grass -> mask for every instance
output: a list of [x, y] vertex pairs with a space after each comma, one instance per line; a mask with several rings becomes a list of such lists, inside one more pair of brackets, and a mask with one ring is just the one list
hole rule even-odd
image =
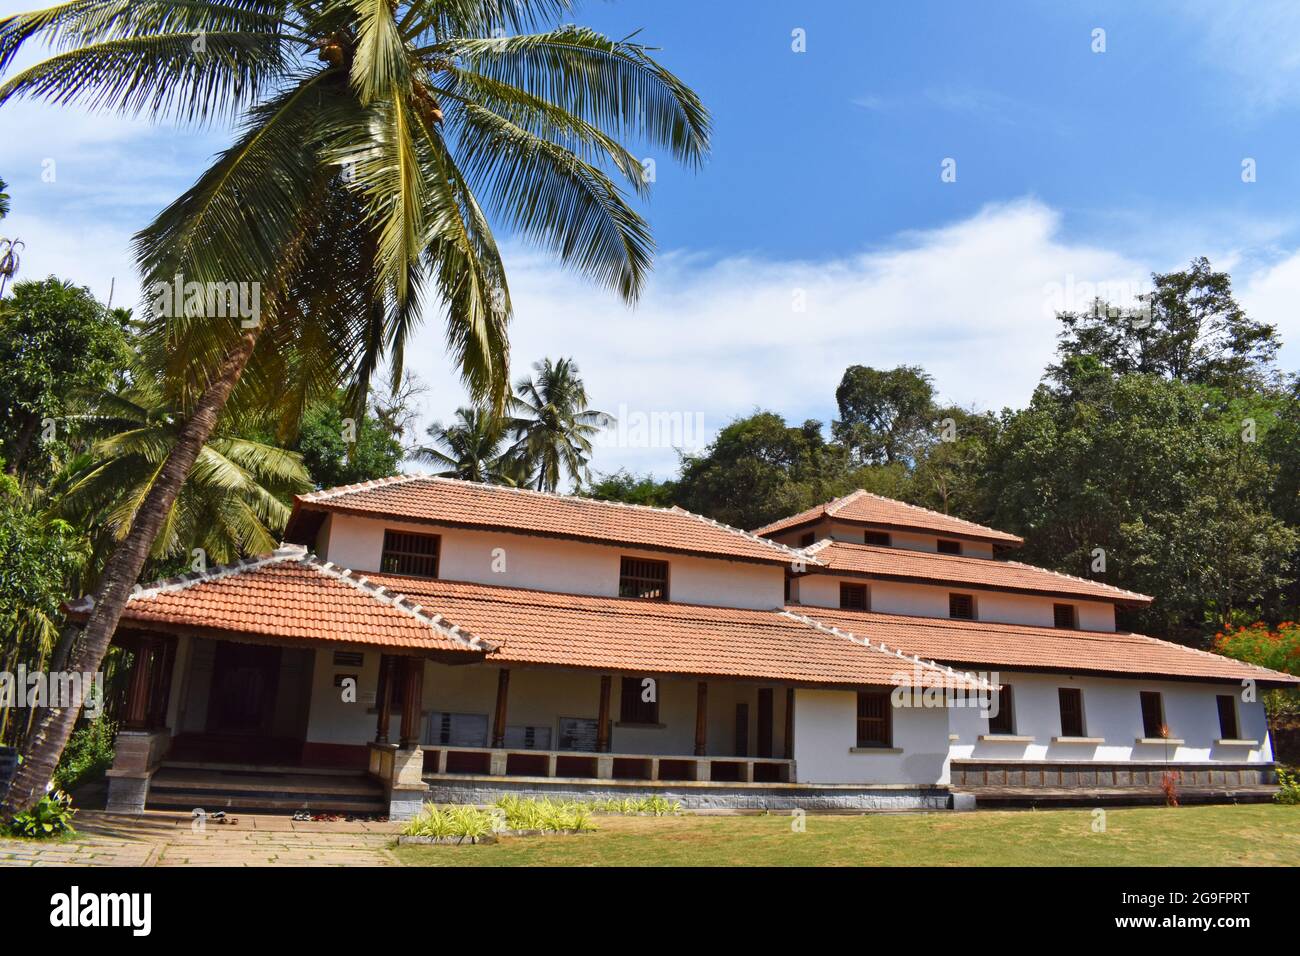
[[1300, 865], [1300, 807], [1269, 805], [1107, 809], [1105, 832], [1093, 832], [1093, 810], [981, 811], [975, 813], [844, 816], [806, 816], [806, 832], [793, 832], [789, 816], [715, 816], [613, 817], [602, 819], [599, 831], [577, 839], [506, 837], [493, 846], [399, 846], [394, 850], [403, 864], [420, 866], [599, 865], [641, 866], [814, 865], [880, 866], [884, 865], [1109, 866]]

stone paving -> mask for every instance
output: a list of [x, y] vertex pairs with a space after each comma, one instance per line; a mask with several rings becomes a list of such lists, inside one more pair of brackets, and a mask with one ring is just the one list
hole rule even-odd
[[190, 814], [152, 811], [136, 816], [120, 816], [84, 811], [74, 819], [78, 832], [74, 838], [61, 841], [0, 840], [0, 866], [390, 866], [399, 864], [389, 848], [399, 825], [392, 823], [360, 822], [295, 822], [285, 815], [231, 814], [238, 824], [221, 824], [209, 819], [202, 831], [195, 831]]

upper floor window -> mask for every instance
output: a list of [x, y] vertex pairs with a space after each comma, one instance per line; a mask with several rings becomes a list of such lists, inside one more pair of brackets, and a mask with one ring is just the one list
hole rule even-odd
[[859, 610], [866, 611], [869, 607], [867, 587], [865, 584], [858, 584], [843, 582], [840, 585], [840, 608], [845, 609]]
[[892, 543], [891, 534], [888, 532], [868, 530], [864, 532], [864, 543], [868, 545], [883, 547], [890, 547]]
[[990, 715], [988, 729], [990, 735], [1014, 735], [1013, 698], [1012, 687], [1004, 684], [999, 690], [994, 692], [993, 700], [997, 702], [997, 712]]
[[973, 620], [975, 616], [974, 598], [971, 594], [949, 593], [949, 610], [950, 618]]
[[668, 600], [668, 562], [638, 558], [623, 557], [621, 561], [619, 595], [625, 597], [652, 600]]
[[882, 691], [864, 691], [857, 694], [857, 747], [864, 748], [868, 747], [887, 748], [892, 747], [892, 735], [890, 693]]
[[623, 677], [621, 683], [620, 706], [620, 722], [636, 724], [659, 724], [659, 706], [657, 694], [657, 682], [640, 677]]
[[938, 539], [937, 544], [937, 553], [959, 555], [962, 553], [961, 542], [957, 540], [943, 539]]
[[438, 577], [438, 563], [441, 538], [437, 535], [402, 532], [385, 529], [380, 567], [380, 572], [434, 578]]
[[798, 547], [803, 548], [810, 546], [815, 543], [816, 537], [814, 532], [806, 532], [800, 536]]
[[1061, 737], [1086, 737], [1083, 707], [1082, 689], [1076, 688], [1067, 688], [1063, 687], [1058, 689], [1061, 731]]
[[1164, 723], [1162, 696], [1159, 692], [1143, 691], [1139, 693], [1143, 726], [1143, 736], [1147, 738], [1159, 738], [1163, 736], [1162, 731]]
[[1064, 629], [1073, 629], [1077, 628], [1077, 614], [1075, 605], [1058, 603], [1053, 605], [1054, 615], [1054, 627]]
[[1232, 695], [1218, 695], [1216, 698], [1221, 736], [1224, 740], [1232, 740], [1239, 739], [1239, 732], [1236, 708], [1236, 698]]

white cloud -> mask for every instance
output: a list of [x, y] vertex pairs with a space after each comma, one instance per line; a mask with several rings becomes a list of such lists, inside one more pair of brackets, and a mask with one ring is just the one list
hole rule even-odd
[[1250, 3], [1177, 3], [1167, 6], [1174, 15], [1186, 17], [1199, 32], [1199, 54], [1209, 67], [1233, 77], [1238, 103], [1252, 111], [1266, 111], [1300, 101], [1300, 7], [1291, 0], [1256, 0]]
[[[516, 251], [507, 260], [517, 317], [512, 335], [515, 375], [540, 356], [573, 356], [580, 366], [595, 405], [606, 411], [702, 413], [709, 436], [731, 419], [763, 406], [796, 421], [834, 415], [834, 390], [846, 366], [857, 363], [883, 367], [915, 363], [931, 373], [946, 400], [993, 409], [1024, 404], [1053, 353], [1057, 328], [1053, 312], [1062, 291], [1074, 289], [1077, 306], [1086, 304], [1089, 283], [1146, 288], [1150, 267], [1107, 249], [1070, 242], [1059, 235], [1060, 215], [1035, 200], [991, 206], [971, 218], [940, 229], [905, 234], [889, 246], [851, 257], [822, 262], [788, 262], [732, 257], [701, 264], [680, 253], [662, 256], [642, 302], [629, 311], [611, 295], [555, 271], [548, 260]], [[426, 414], [446, 418], [464, 397], [442, 351], [441, 330], [428, 323], [408, 350], [408, 366], [433, 385]], [[671, 448], [599, 448], [593, 465], [604, 472], [623, 466], [671, 474], [677, 459]], [[807, 310], [794, 311], [795, 296], [803, 291]]]

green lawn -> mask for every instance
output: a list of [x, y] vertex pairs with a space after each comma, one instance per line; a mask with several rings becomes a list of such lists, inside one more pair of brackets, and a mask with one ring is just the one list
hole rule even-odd
[[988, 811], [969, 813], [805, 817], [806, 832], [793, 832], [789, 816], [597, 817], [600, 831], [589, 835], [513, 838], [485, 846], [398, 846], [395, 851], [404, 864], [426, 866], [561, 865], [1012, 865], [1300, 865], [1300, 807], [1247, 805], [1106, 810], [1106, 832], [1093, 832], [1092, 810]]

